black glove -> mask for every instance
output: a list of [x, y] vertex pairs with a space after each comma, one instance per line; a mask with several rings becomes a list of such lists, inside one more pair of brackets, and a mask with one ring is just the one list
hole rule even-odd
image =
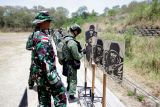
[[86, 49], [84, 49], [82, 50], [83, 54], [86, 54]]

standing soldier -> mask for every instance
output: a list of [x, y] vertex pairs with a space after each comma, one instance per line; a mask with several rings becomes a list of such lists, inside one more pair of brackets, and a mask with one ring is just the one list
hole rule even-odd
[[34, 33], [32, 33], [28, 38], [28, 40], [26, 44], [26, 49], [30, 51], [32, 51], [31, 54], [32, 58], [31, 56], [31, 61], [30, 72], [28, 82], [29, 89], [33, 89], [34, 83], [34, 81], [31, 75], [32, 72], [31, 71], [32, 64], [33, 58], [34, 55], [32, 49], [33, 51], [33, 37]]
[[[67, 40], [69, 40], [67, 44], [68, 50], [70, 53], [69, 60], [67, 60], [68, 68], [68, 72], [67, 81], [68, 83], [67, 90], [69, 93], [69, 101], [77, 101], [77, 99], [74, 95], [76, 94], [77, 80], [77, 69], [81, 68], [80, 67], [80, 59], [82, 58], [83, 52], [82, 54], [82, 49], [79, 42], [77, 40], [76, 42], [76, 37], [81, 33], [81, 29], [79, 25], [76, 24], [72, 25], [69, 29], [69, 33], [66, 38], [65, 36], [66, 41]], [[74, 38], [72, 39], [69, 38]], [[63, 66], [65, 66], [64, 64]]]
[[33, 54], [32, 59], [31, 73], [31, 77], [34, 79], [37, 84], [38, 98], [40, 107], [51, 107], [51, 96], [53, 96], [54, 102], [55, 107], [66, 107], [66, 99], [65, 90], [62, 82], [57, 72], [55, 62], [55, 56], [52, 44], [51, 45], [51, 41], [48, 35], [48, 31], [50, 24], [50, 23], [52, 20], [47, 11], [40, 11], [36, 16], [33, 22], [33, 24], [35, 24], [38, 29], [34, 32], [33, 37], [33, 46], [32, 50]]

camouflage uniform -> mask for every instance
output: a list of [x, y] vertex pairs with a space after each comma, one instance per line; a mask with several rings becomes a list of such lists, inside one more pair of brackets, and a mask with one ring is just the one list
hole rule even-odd
[[26, 49], [30, 51], [31, 51], [31, 57], [32, 55], [31, 60], [30, 72], [29, 76], [28, 83], [30, 89], [33, 88], [34, 82], [34, 81], [31, 75], [32, 71], [31, 72], [32, 67], [31, 69], [32, 65], [33, 57], [34, 56], [33, 51], [32, 51], [34, 46], [33, 45], [33, 37], [34, 33], [33, 32], [30, 36], [29, 34], [28, 40], [26, 44]]
[[[70, 57], [72, 63], [73, 60], [77, 60], [80, 61], [80, 60], [83, 56], [82, 52], [80, 52], [79, 48], [78, 50], [78, 45], [76, 40], [73, 34], [69, 33], [68, 37], [65, 38], [65, 39], [70, 39], [69, 41], [68, 40], [67, 46], [70, 52]], [[69, 85], [69, 95], [73, 95], [76, 94], [77, 80], [77, 69], [76, 69], [72, 66], [75, 64], [71, 63], [70, 63], [68, 67], [69, 67], [68, 70], [68, 76], [67, 81]], [[73, 39], [71, 39], [70, 40], [71, 36]]]
[[54, 33], [51, 34], [54, 42], [56, 46], [57, 46], [59, 42], [60, 42], [62, 38], [62, 34], [59, 33], [59, 31], [55, 30]]
[[[33, 40], [34, 48], [32, 56], [33, 60], [32, 62], [31, 73], [31, 77], [35, 80], [37, 84], [38, 98], [40, 107], [51, 107], [51, 96], [53, 96], [54, 102], [55, 107], [66, 107], [66, 99], [65, 90], [60, 78], [57, 72], [55, 62], [55, 56], [52, 44], [50, 38], [49, 39], [48, 34], [45, 30], [41, 30], [41, 29], [35, 32], [34, 33]], [[44, 19], [47, 19], [49, 16], [44, 13], [41, 12], [37, 15], [41, 16], [39, 20], [38, 20], [39, 16], [36, 20], [41, 21]], [[44, 18], [42, 17], [45, 16]], [[35, 23], [37, 23], [36, 21]]]

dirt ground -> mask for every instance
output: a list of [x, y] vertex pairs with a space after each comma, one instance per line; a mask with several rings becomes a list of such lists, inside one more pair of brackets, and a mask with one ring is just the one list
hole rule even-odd
[[29, 70], [30, 58], [29, 54], [31, 53], [25, 50], [25, 43], [23, 43], [27, 40], [28, 34], [29, 33], [0, 33], [0, 73], [0, 107], [11, 107], [12, 104], [12, 107], [17, 107], [19, 104], [21, 100], [25, 90], [27, 86], [27, 81]]
[[[10, 107], [12, 104], [12, 107], [17, 107], [19, 104], [23, 94], [27, 86], [29, 72], [30, 60], [30, 52], [25, 49], [25, 44], [30, 33], [0, 33], [0, 80], [0, 107]], [[107, 83], [109, 89], [127, 106], [125, 107], [142, 107], [142, 103], [138, 102], [136, 98], [132, 97], [129, 97], [127, 94], [127, 89], [125, 89], [111, 80], [108, 80]], [[136, 83], [144, 87], [141, 88], [143, 88], [150, 92], [155, 91], [150, 88], [146, 86], [151, 83], [147, 83], [143, 77], [138, 74], [135, 74], [132, 70], [132, 73], [126, 72], [125, 75], [127, 77], [131, 80], [134, 81], [136, 81]], [[99, 76], [99, 78], [102, 78], [102, 74], [97, 72], [97, 76]], [[159, 86], [157, 83], [157, 87], [159, 88]], [[35, 99], [37, 96], [34, 98], [31, 99]], [[135, 78], [137, 77], [138, 79]]]

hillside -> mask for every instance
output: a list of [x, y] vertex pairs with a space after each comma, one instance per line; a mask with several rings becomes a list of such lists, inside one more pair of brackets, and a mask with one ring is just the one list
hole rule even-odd
[[[97, 18], [96, 22], [84, 23], [83, 26], [84, 29], [87, 30], [90, 24], [94, 24], [96, 27], [97, 32], [98, 30], [98, 37], [103, 39], [125, 42], [125, 48], [126, 46], [125, 53], [124, 75], [124, 77], [125, 77], [147, 92], [154, 96], [158, 98], [160, 98], [160, 66], [160, 32], [159, 34], [160, 28], [160, 12], [159, 14], [160, 9], [160, 5], [158, 1], [159, 0], [155, 0], [152, 4], [147, 4], [144, 2], [139, 3], [135, 2], [130, 3], [127, 7], [116, 8], [110, 9], [107, 15], [102, 15]], [[143, 97], [141, 102], [143, 103], [147, 100], [143, 95]], [[145, 33], [149, 31], [142, 31], [144, 30], [148, 30], [152, 31], [151, 34]], [[137, 27], [139, 27], [142, 32], [138, 32], [136, 28]], [[111, 86], [110, 88], [114, 90], [114, 86], [110, 84]], [[101, 78], [100, 74], [96, 75]], [[85, 39], [81, 39], [82, 42]], [[131, 90], [128, 90], [129, 94]], [[112, 14], [109, 12], [112, 11]]]

